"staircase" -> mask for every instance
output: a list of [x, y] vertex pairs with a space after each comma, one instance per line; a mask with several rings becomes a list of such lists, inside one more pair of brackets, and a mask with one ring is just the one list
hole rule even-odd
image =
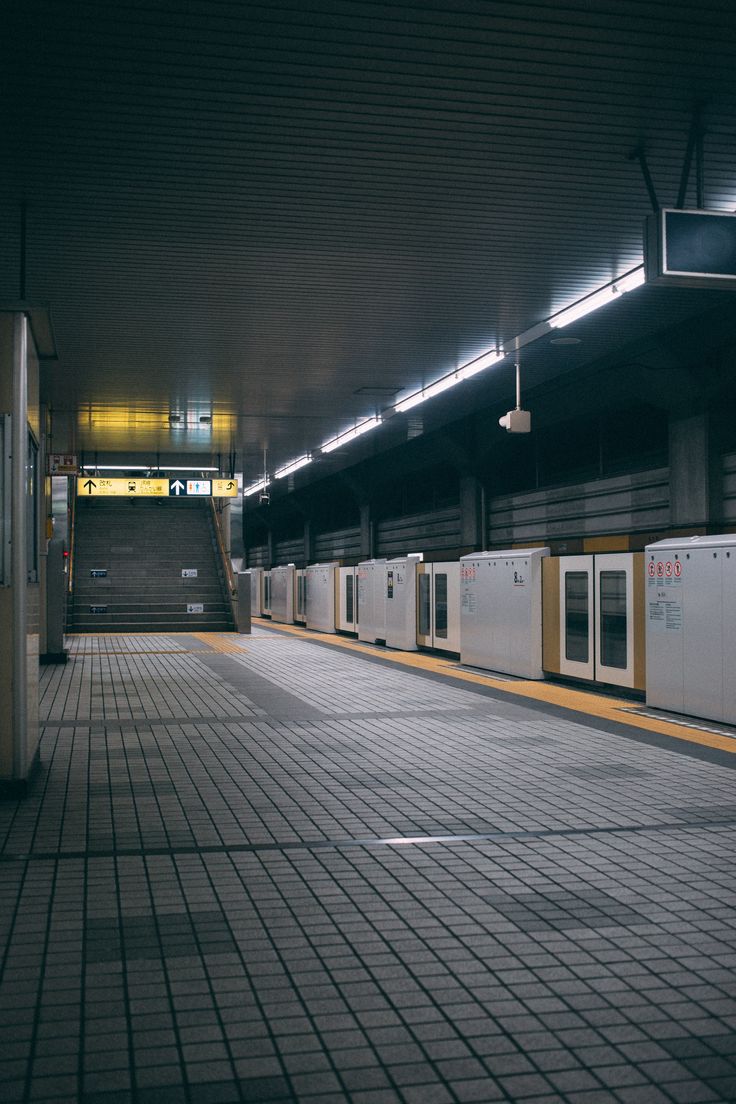
[[[108, 499], [77, 500], [76, 510], [73, 595], [69, 605], [69, 632], [122, 632], [233, 631], [234, 626], [216, 543], [209, 501], [153, 500], [139, 498], [130, 500]], [[187, 606], [202, 606], [202, 612], [187, 612]]]

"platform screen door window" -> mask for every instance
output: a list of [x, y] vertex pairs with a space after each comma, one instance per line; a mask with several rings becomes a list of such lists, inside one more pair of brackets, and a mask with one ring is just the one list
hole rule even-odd
[[625, 571], [601, 571], [600, 576], [599, 610], [600, 622], [600, 663], [607, 667], [627, 669], [627, 622], [626, 575]]
[[565, 656], [567, 660], [585, 663], [589, 662], [589, 634], [588, 572], [565, 572]]
[[37, 582], [38, 578], [38, 447], [33, 437], [29, 432], [26, 468], [26, 492], [25, 496], [26, 508], [26, 553], [27, 577], [29, 582]]
[[448, 620], [448, 596], [447, 573], [437, 573], [435, 577], [435, 636], [439, 638], [447, 638]]
[[354, 623], [354, 615], [353, 611], [354, 599], [354, 578], [352, 574], [348, 574], [345, 578], [345, 599], [346, 621], [351, 624]]
[[427, 574], [421, 574], [419, 577], [419, 636], [428, 636], [430, 632], [431, 615], [430, 611], [431, 595], [431, 576]]

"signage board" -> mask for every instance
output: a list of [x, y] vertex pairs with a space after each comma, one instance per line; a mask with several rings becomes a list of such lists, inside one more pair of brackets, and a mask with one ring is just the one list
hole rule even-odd
[[47, 455], [47, 474], [52, 475], [64, 476], [69, 475], [77, 475], [79, 470], [78, 463], [78, 457], [74, 454], [59, 454], [51, 453]]
[[107, 577], [107, 569], [99, 568], [97, 569], [90, 569], [90, 576], [93, 578], [102, 578]]
[[183, 568], [181, 571], [181, 578], [198, 578], [198, 569], [194, 568], [188, 568], [190, 569]]
[[97, 475], [82, 475], [77, 477], [77, 496], [112, 496], [129, 497], [133, 496], [158, 497], [238, 497], [238, 483], [236, 479], [191, 479], [187, 480], [150, 477], [110, 478]]
[[195, 614], [204, 612], [204, 607], [203, 603], [188, 603], [186, 610], [187, 614]]
[[226, 479], [218, 478], [212, 480], [212, 493], [213, 497], [236, 497], [238, 494], [238, 484], [236, 479]]
[[113, 496], [128, 497], [132, 496], [157, 497], [166, 497], [169, 493], [169, 480], [159, 478], [111, 478], [90, 475], [77, 477], [77, 495], [85, 497], [92, 496]]

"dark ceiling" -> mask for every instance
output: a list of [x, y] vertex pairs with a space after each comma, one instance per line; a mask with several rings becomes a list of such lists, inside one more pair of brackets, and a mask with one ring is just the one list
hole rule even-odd
[[[259, 3], [169, 0], [5, 0], [2, 52], [4, 159], [0, 189], [0, 302], [20, 297], [20, 203], [27, 202], [26, 298], [51, 304], [60, 360], [44, 367], [44, 390], [71, 448], [112, 452], [204, 455], [235, 450], [247, 480], [260, 472], [263, 447], [276, 468], [500, 342], [505, 342], [642, 261], [642, 220], [652, 208], [633, 149], [643, 144], [660, 201], [671, 206], [676, 199], [694, 105], [704, 105], [704, 206], [729, 211], [736, 207], [736, 14], [731, 0], [690, 3], [613, 0], [382, 3], [318, 0]], [[627, 340], [641, 339], [718, 303], [730, 311], [728, 295], [644, 288], [581, 324], [582, 345], [544, 357], [548, 335], [527, 354], [543, 374], [589, 364]], [[491, 367], [485, 397], [514, 395], [510, 371]], [[696, 206], [692, 181], [685, 205]]]

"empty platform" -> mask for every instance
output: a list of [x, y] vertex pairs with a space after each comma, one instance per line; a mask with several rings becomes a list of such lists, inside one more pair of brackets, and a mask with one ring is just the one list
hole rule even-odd
[[343, 647], [260, 626], [248, 637], [227, 634], [93, 635], [69, 638], [70, 663], [42, 671], [42, 769], [27, 800], [0, 804], [0, 1016], [0, 1100], [117, 1104], [310, 1101], [314, 1104], [431, 1104], [510, 1101], [648, 1104], [736, 1100], [736, 789], [728, 734], [711, 748], [531, 698], [515, 697], [489, 678], [473, 682], [396, 663], [377, 649]]

